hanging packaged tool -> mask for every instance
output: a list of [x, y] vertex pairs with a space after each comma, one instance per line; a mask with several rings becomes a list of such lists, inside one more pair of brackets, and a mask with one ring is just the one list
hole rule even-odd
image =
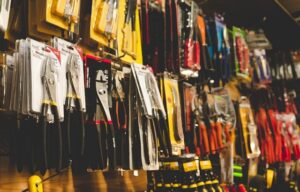
[[[88, 105], [87, 112], [87, 123], [88, 127], [86, 128], [89, 132], [89, 136], [93, 138], [87, 145], [87, 148], [91, 147], [91, 150], [87, 150], [88, 156], [88, 160], [93, 164], [92, 168], [97, 169], [105, 169], [107, 166], [107, 157], [109, 161], [109, 169], [112, 170], [116, 169], [116, 148], [115, 129], [112, 122], [111, 114], [109, 109], [111, 105], [111, 61], [107, 60], [102, 60], [99, 58], [91, 56], [87, 56], [87, 64], [89, 75], [87, 90]], [[94, 158], [93, 150], [100, 156]], [[93, 145], [93, 141], [96, 146], [89, 146]], [[94, 137], [93, 134], [97, 134]]]
[[[53, 63], [53, 62], [50, 58], [46, 58], [45, 60], [42, 78], [43, 86], [43, 98], [42, 103], [41, 114], [39, 119], [39, 123], [41, 134], [41, 165], [40, 170], [43, 175], [48, 168], [49, 167], [54, 166], [58, 172], [62, 167], [62, 157], [63, 153], [62, 148], [62, 133], [59, 116], [58, 110], [57, 97], [57, 91], [58, 93], [57, 84], [56, 70], [55, 68], [57, 64]], [[51, 138], [53, 139], [54, 149], [48, 146], [49, 141], [48, 140], [49, 136], [47, 137], [48, 134], [55, 137]], [[51, 112], [49, 115], [49, 110]]]
[[122, 169], [129, 169], [129, 139], [128, 135], [129, 123], [128, 125], [129, 117], [128, 119], [129, 113], [129, 77], [130, 73], [126, 72], [124, 67], [122, 71], [118, 70], [114, 73], [113, 77], [113, 81], [112, 104], [112, 116], [114, 125], [117, 129], [116, 128], [117, 152], [117, 157], [118, 163]]
[[63, 87], [62, 93], [63, 97], [63, 102], [65, 106], [65, 120], [64, 129], [67, 135], [67, 141], [68, 155], [82, 156], [84, 154], [85, 132], [84, 125], [85, 121], [84, 116], [84, 112], [86, 108], [84, 86], [83, 64], [82, 55], [82, 50], [75, 45], [64, 40], [58, 38], [54, 38], [52, 44], [60, 51], [61, 55], [61, 69], [63, 74], [67, 75], [59, 78], [62, 83]]
[[257, 128], [254, 122], [253, 116], [251, 108], [249, 101], [246, 97], [241, 97], [239, 103], [239, 109], [240, 119], [242, 127], [242, 131], [243, 139], [244, 140], [247, 158], [255, 158], [259, 156], [260, 155], [260, 151], [259, 144], [257, 136]]
[[182, 55], [183, 61], [181, 67], [181, 74], [187, 76], [192, 76], [194, 77], [199, 76], [197, 75], [199, 74], [194, 71], [199, 71], [201, 67], [200, 64], [200, 58], [201, 60], [200, 53], [200, 39], [201, 41], [200, 33], [197, 22], [197, 16], [199, 11], [199, 7], [192, 1], [189, 5], [189, 3], [182, 3], [182, 12], [181, 16], [183, 21], [182, 26], [182, 50]]
[[[197, 95], [194, 99], [191, 104], [191, 106], [193, 113], [194, 120], [193, 125], [193, 136], [195, 154], [199, 156], [204, 156], [209, 154], [210, 152], [210, 146], [209, 142], [207, 125], [204, 120], [209, 115], [205, 116], [206, 115], [203, 108], [203, 103], [206, 102], [204, 97], [206, 96], [202, 95]], [[212, 143], [215, 141], [211, 141]]]
[[46, 5], [46, 18], [45, 16], [46, 21], [65, 30], [68, 30], [72, 32], [78, 33], [79, 18], [80, 12], [80, 0], [47, 0]]
[[[155, 73], [164, 71], [166, 68], [164, 55], [167, 50], [164, 47], [164, 21], [165, 23], [164, 16], [163, 12], [165, 5], [163, 4], [165, 1], [160, 2], [148, 0], [141, 1], [141, 23], [142, 27], [141, 28], [142, 32], [143, 58], [143, 64], [151, 66], [154, 72]], [[178, 4], [173, 3], [179, 12]], [[175, 47], [173, 47], [174, 52], [174, 56], [176, 56]], [[177, 24], [174, 24], [173, 27], [177, 26]], [[179, 19], [179, 15], [175, 18]], [[179, 50], [176, 54], [179, 55]]]
[[281, 132], [283, 139], [283, 149], [282, 153], [283, 157], [282, 157], [284, 161], [288, 162], [289, 161], [292, 159], [291, 157], [292, 153], [295, 159], [299, 159], [300, 155], [299, 144], [299, 132], [295, 123], [295, 115], [291, 113], [287, 114], [283, 114], [277, 115], [277, 119], [279, 120], [279, 125], [281, 128]]
[[[65, 139], [62, 134], [62, 130], [60, 122], [63, 118], [62, 88], [60, 83], [61, 71], [61, 65], [60, 52], [56, 49], [45, 44], [28, 38], [28, 39], [18, 41], [16, 52], [14, 55], [16, 69], [13, 73], [13, 81], [16, 81], [11, 90], [12, 97], [11, 110], [17, 112], [17, 119], [18, 123], [16, 132], [17, 138], [16, 142], [18, 147], [16, 148], [17, 164], [18, 169], [20, 172], [27, 161], [31, 172], [35, 172], [39, 169], [41, 174], [45, 174], [47, 169], [54, 168], [59, 172], [64, 165], [62, 164], [63, 158], [63, 142]], [[26, 141], [29, 145], [23, 146]]]
[[0, 69], [1, 73], [0, 80], [0, 99], [1, 101], [0, 106], [0, 110], [6, 111], [10, 111], [10, 104], [12, 100], [12, 94], [11, 96], [13, 85], [13, 75], [15, 68], [14, 63], [15, 63], [14, 59], [16, 59], [11, 55], [7, 54], [4, 54], [0, 55]]
[[263, 84], [268, 83], [271, 81], [271, 72], [270, 67], [268, 63], [266, 54], [265, 50], [261, 49], [256, 49], [253, 51], [253, 55], [252, 59], [255, 69], [254, 77], [256, 77], [256, 81]]
[[271, 164], [275, 162], [274, 145], [273, 134], [271, 128], [270, 130], [270, 125], [268, 119], [267, 113], [265, 109], [263, 108], [259, 108], [257, 113], [256, 116], [256, 122], [259, 130], [260, 136], [261, 145], [260, 147], [262, 152], [261, 156], [265, 158], [267, 163]]
[[[25, 67], [25, 71], [29, 70], [30, 78], [26, 81], [24, 81], [29, 83], [28, 87], [30, 87], [31, 92], [29, 95], [29, 113], [40, 113], [42, 104], [41, 101], [43, 97], [43, 92], [38, 90], [43, 90], [43, 83], [35, 80], [40, 78], [41, 74], [40, 74], [44, 66], [44, 62], [45, 58], [50, 57], [51, 61], [56, 68], [56, 72], [55, 79], [58, 83], [62, 76], [63, 76], [61, 68], [61, 59], [59, 51], [44, 44], [28, 38], [26, 41], [30, 49], [30, 55], [29, 59], [30, 65], [28, 65], [29, 68]], [[63, 119], [63, 100], [61, 92], [56, 92], [56, 97], [59, 116], [60, 119]], [[62, 84], [60, 83], [55, 84], [57, 90], [63, 90]]]
[[[139, 131], [141, 147], [142, 161], [143, 168], [147, 170], [153, 170], [158, 169], [158, 160], [159, 150], [160, 149], [165, 157], [171, 156], [171, 151], [169, 137], [169, 131], [167, 125], [166, 118], [166, 114], [158, 88], [157, 82], [154, 76], [147, 67], [135, 64], [132, 64], [131, 67], [136, 86], [136, 90], [139, 98], [137, 102], [141, 107], [137, 107], [137, 113], [139, 125]], [[159, 148], [157, 144], [157, 136], [159, 143]]]
[[219, 14], [215, 14], [215, 18], [216, 38], [216, 42], [217, 40], [216, 47], [217, 56], [216, 59], [216, 66], [218, 73], [219, 78], [225, 83], [229, 80], [230, 76], [230, 47], [228, 33], [226, 25], [224, 22], [224, 18], [220, 15]]
[[293, 51], [292, 53], [291, 51], [292, 57], [292, 58], [295, 70], [296, 75], [296, 79], [297, 77], [299, 80], [300, 76], [300, 55], [299, 51]]
[[90, 33], [90, 37], [102, 45], [105, 46], [115, 49], [117, 49], [118, 48], [113, 45], [117, 37], [117, 34], [119, 18], [120, 11], [119, 10], [119, 2], [114, 0], [100, 1], [102, 0], [95, 0], [97, 1], [93, 1], [92, 6], [91, 18]]
[[183, 110], [183, 123], [185, 140], [186, 152], [187, 153], [191, 152], [191, 149], [193, 149], [193, 125], [193, 120], [192, 101], [193, 103], [196, 96], [196, 87], [191, 85], [191, 84], [184, 82], [182, 86], [183, 97], [180, 98], [182, 98], [182, 102], [184, 107], [182, 108]]
[[10, 14], [11, 0], [4, 0], [0, 1], [0, 30], [4, 32], [7, 30], [9, 19]]
[[246, 35], [244, 31], [242, 29], [235, 27], [232, 28], [233, 40], [234, 47], [235, 67], [236, 71], [237, 75], [238, 75], [246, 79], [247, 80], [251, 74], [250, 67], [249, 50], [248, 46], [246, 42], [245, 35]]
[[218, 114], [217, 123], [221, 124], [222, 128], [221, 135], [219, 134], [221, 133], [218, 133], [219, 138], [221, 136], [222, 141], [221, 147], [222, 145], [224, 149], [221, 149], [220, 153], [221, 175], [221, 180], [226, 183], [233, 183], [233, 158], [234, 160], [233, 154], [234, 150], [233, 150], [235, 142], [234, 139], [234, 135], [236, 123], [236, 117], [234, 107], [230, 97], [227, 90], [223, 88], [214, 88], [213, 91], [215, 107], [216, 113]]
[[184, 148], [184, 138], [182, 122], [181, 110], [180, 97], [179, 92], [178, 81], [175, 76], [173, 78], [167, 74], [165, 72], [163, 79], [163, 86], [164, 94], [163, 98], [165, 99], [166, 106], [168, 117], [168, 123], [169, 131], [170, 135], [169, 136], [171, 141], [172, 149], [172, 154], [175, 155], [181, 155], [181, 150], [185, 149]]
[[270, 49], [271, 45], [267, 38], [265, 36], [263, 32], [264, 31], [259, 31], [259, 33], [255, 33], [254, 31], [249, 31], [251, 32], [248, 32], [246, 37], [247, 43], [251, 52], [251, 62], [254, 69], [254, 79], [257, 83], [261, 83], [265, 84], [270, 82], [271, 80], [271, 70], [269, 64], [267, 60], [266, 49]]

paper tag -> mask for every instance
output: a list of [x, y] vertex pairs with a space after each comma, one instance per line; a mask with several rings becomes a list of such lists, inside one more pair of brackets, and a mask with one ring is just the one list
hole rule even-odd
[[44, 63], [45, 57], [44, 48], [45, 50], [45, 44], [28, 38], [26, 40], [30, 49], [30, 88], [31, 92], [30, 105], [31, 103], [30, 111], [33, 113], [40, 113], [41, 108], [42, 104], [43, 94], [42, 76], [41, 73], [43, 70]]

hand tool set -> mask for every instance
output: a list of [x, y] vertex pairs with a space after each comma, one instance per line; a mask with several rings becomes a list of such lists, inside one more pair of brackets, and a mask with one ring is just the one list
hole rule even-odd
[[[11, 156], [19, 171], [29, 169], [30, 173], [40, 172], [43, 176], [50, 168], [59, 172], [69, 166], [78, 173], [89, 171], [147, 170], [147, 191], [233, 192], [256, 191], [298, 191], [300, 152], [299, 114], [300, 106], [298, 81], [300, 76], [300, 52], [274, 49], [262, 30], [253, 31], [227, 25], [222, 14], [215, 13], [206, 15], [197, 2], [186, 0], [93, 0], [89, 2], [77, 0], [28, 0], [27, 4], [15, 3], [21, 0], [0, 0], [0, 29], [11, 50], [0, 55], [0, 108], [3, 114], [13, 117]], [[22, 23], [22, 12], [26, 9], [28, 13], [26, 24]], [[19, 30], [27, 24], [25, 32]]]

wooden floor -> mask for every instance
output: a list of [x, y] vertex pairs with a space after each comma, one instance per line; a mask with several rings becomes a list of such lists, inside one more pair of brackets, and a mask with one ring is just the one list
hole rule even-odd
[[[122, 191], [136, 191], [140, 192], [145, 191], [146, 187], [146, 173], [140, 170], [138, 176], [133, 176], [133, 172], [124, 172], [123, 176], [120, 175], [120, 172], [114, 174], [110, 173], [94, 172], [76, 176], [72, 174], [72, 170], [69, 170], [47, 181], [43, 184], [45, 192], [70, 192], [74, 191], [79, 192], [91, 192], [108, 191], [115, 192]], [[27, 180], [30, 175], [26, 172], [18, 173], [14, 165], [9, 162], [8, 157], [4, 156], [0, 156], [0, 192], [18, 192], [22, 191], [27, 188]], [[55, 173], [48, 173], [44, 176], [46, 177]]]

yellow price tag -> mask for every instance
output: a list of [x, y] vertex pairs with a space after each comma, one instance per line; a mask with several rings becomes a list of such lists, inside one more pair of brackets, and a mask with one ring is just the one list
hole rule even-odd
[[205, 161], [200, 161], [200, 169], [203, 170], [207, 170], [212, 169], [212, 165], [210, 160], [203, 160]]
[[196, 161], [192, 161], [184, 163], [183, 162], [183, 166], [184, 172], [187, 172], [196, 171], [197, 169]]

